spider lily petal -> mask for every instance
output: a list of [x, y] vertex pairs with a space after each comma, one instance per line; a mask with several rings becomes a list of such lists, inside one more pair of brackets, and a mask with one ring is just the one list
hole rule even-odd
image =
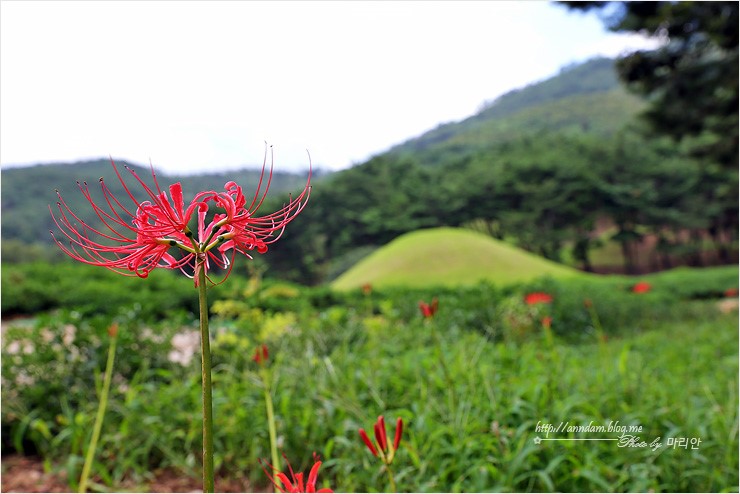
[[387, 435], [383, 416], [379, 416], [377, 421], [374, 426], [374, 430], [376, 439], [381, 451], [385, 452], [388, 450], [387, 445]]
[[360, 430], [359, 428], [359, 433], [361, 438], [365, 444], [374, 456], [378, 457], [378, 453], [375, 447], [370, 439], [367, 434], [365, 430], [361, 428]]
[[395, 435], [393, 446], [393, 450], [396, 451], [398, 448], [401, 440], [403, 429], [403, 420], [399, 417], [397, 420]]
[[[278, 491], [285, 493], [332, 493], [333, 491], [327, 488], [316, 490], [316, 485], [318, 478], [318, 473], [322, 462], [317, 459], [317, 455], [314, 455], [315, 462], [310, 471], [306, 482], [304, 484], [304, 474], [301, 472], [295, 473], [286, 458], [290, 477], [282, 472], [276, 473], [274, 477], [263, 469], [270, 480]], [[275, 471], [274, 467], [268, 463], [270, 470]]]

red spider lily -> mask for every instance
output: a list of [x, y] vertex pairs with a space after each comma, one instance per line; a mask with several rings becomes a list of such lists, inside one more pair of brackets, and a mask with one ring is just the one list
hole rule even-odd
[[633, 286], [631, 291], [634, 293], [639, 293], [637, 294], [645, 293], [649, 292], [651, 290], [652, 286], [650, 283], [646, 282], [638, 282]]
[[553, 301], [553, 297], [547, 293], [541, 292], [534, 292], [526, 295], [524, 300], [527, 305], [533, 305], [541, 303], [550, 303]]
[[372, 292], [372, 286], [370, 283], [366, 283], [362, 285], [362, 291], [364, 295], [370, 295]]
[[[145, 277], [155, 268], [179, 269], [189, 276], [195, 278], [200, 269], [210, 270], [211, 263], [221, 269], [227, 269], [224, 279], [229, 275], [236, 252], [251, 258], [249, 251], [266, 252], [267, 246], [280, 238], [287, 224], [301, 212], [309, 199], [311, 173], [310, 168], [306, 185], [298, 197], [290, 199], [282, 209], [264, 216], [255, 216], [267, 196], [272, 176], [272, 164], [263, 190], [266, 166], [266, 155], [260, 179], [249, 207], [241, 188], [234, 182], [227, 182], [223, 192], [208, 191], [198, 192], [186, 208], [180, 182], [169, 186], [169, 195], [161, 189], [152, 167], [154, 191], [131, 168], [125, 167], [141, 187], [147, 199], [142, 202], [136, 199], [113, 161], [112, 166], [128, 197], [116, 198], [101, 177], [100, 182], [105, 204], [98, 204], [92, 199], [87, 183], [77, 185], [90, 204], [94, 213], [103, 225], [100, 229], [93, 228], [70, 209], [58, 191], [57, 213], [50, 209], [55, 224], [66, 239], [65, 244], [52, 233], [58, 246], [69, 256], [83, 263], [104, 267], [123, 275]], [[209, 223], [204, 222], [210, 207], [219, 208], [226, 212], [215, 214]], [[194, 216], [196, 224], [194, 233], [189, 226]], [[180, 254], [178, 258], [171, 254], [172, 248]]]
[[[265, 473], [278, 491], [284, 493], [333, 493], [333, 490], [326, 488], [316, 490], [316, 485], [318, 472], [322, 463], [314, 452], [314, 464], [309, 473], [307, 481], [304, 483], [303, 472], [295, 473], [287, 460], [284, 456], [290, 474], [290, 478], [284, 472], [277, 472], [274, 477], [265, 470]], [[274, 467], [268, 464], [272, 472], [276, 471]]]
[[419, 307], [422, 313], [423, 317], [428, 319], [434, 317], [438, 309], [438, 300], [435, 296], [430, 305], [422, 301], [419, 302]]
[[738, 289], [736, 288], [730, 288], [726, 290], [725, 289], [724, 296], [729, 298], [732, 297], [737, 297], [738, 295]]
[[269, 356], [268, 349], [267, 345], [263, 344], [256, 348], [254, 355], [252, 359], [255, 362], [260, 365], [264, 365], [267, 361]]
[[359, 435], [364, 443], [375, 457], [380, 457], [383, 462], [387, 464], [391, 463], [400, 444], [403, 431], [403, 422], [400, 416], [397, 420], [394, 441], [391, 449], [389, 449], [388, 440], [384, 418], [381, 414], [374, 425], [374, 432], [377, 448], [363, 428], [359, 429]]

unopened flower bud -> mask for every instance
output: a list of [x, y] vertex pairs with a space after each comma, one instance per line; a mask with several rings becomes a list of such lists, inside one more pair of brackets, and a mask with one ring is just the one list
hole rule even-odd
[[388, 450], [387, 443], [387, 436], [385, 424], [383, 415], [380, 415], [374, 427], [375, 436], [379, 446], [382, 451], [385, 452]]
[[108, 329], [108, 333], [111, 338], [115, 338], [117, 336], [118, 330], [118, 323], [113, 323], [110, 325]]
[[377, 451], [375, 447], [370, 439], [364, 429], [360, 428], [362, 429], [359, 429], [359, 433], [361, 438], [373, 455], [377, 457], [378, 455]]
[[396, 451], [398, 449], [401, 439], [403, 431], [403, 420], [399, 417], [397, 420], [397, 422], [394, 441], [393, 446], [393, 450]]

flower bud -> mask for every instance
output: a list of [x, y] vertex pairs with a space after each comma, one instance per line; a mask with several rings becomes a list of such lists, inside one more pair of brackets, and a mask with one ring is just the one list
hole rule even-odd
[[381, 450], [384, 452], [388, 451], [387, 442], [387, 436], [385, 424], [383, 415], [380, 415], [374, 427], [376, 439]]
[[377, 457], [378, 455], [377, 451], [375, 447], [370, 439], [364, 429], [360, 428], [359, 431], [360, 436], [363, 441], [373, 455]]
[[111, 338], [115, 338], [117, 336], [118, 328], [118, 323], [113, 323], [110, 325], [108, 329], [108, 333]]
[[399, 417], [397, 420], [395, 435], [393, 446], [393, 450], [395, 451], [398, 449], [401, 439], [403, 431], [403, 420]]

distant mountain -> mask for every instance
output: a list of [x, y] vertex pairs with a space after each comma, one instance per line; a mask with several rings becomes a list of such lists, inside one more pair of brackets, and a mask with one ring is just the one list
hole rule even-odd
[[615, 71], [614, 60], [606, 58], [596, 58], [582, 64], [565, 67], [554, 77], [507, 93], [493, 101], [485, 104], [478, 113], [459, 122], [443, 124], [423, 134], [390, 149], [388, 155], [411, 158], [424, 165], [449, 164], [482, 150], [525, 137], [536, 137], [543, 133], [587, 133], [606, 137], [623, 128], [643, 107], [644, 102], [630, 94], [620, 85]]
[[[104, 201], [99, 183], [101, 177], [117, 197], [126, 198], [125, 192], [108, 159], [72, 163], [43, 164], [27, 167], [3, 169], [0, 173], [2, 220], [2, 240], [15, 239], [27, 242], [51, 242], [49, 231], [55, 226], [48, 210], [50, 205], [56, 210], [57, 197], [55, 190], [59, 191], [72, 210], [82, 215], [96, 225], [95, 215], [78, 187], [76, 182], [87, 182], [92, 196], [98, 201]], [[254, 193], [260, 179], [261, 171], [256, 168], [239, 171], [180, 176], [157, 173], [158, 182], [164, 191], [172, 183], [181, 182], [186, 199], [203, 190], [222, 191], [226, 182], [235, 181], [243, 187], [247, 197]], [[306, 181], [306, 174], [280, 172], [274, 171], [270, 187], [270, 198], [288, 197], [289, 193], [301, 190]], [[147, 199], [141, 195], [141, 189], [123, 165], [129, 165], [150, 187], [154, 187], [150, 168], [121, 161], [115, 161], [122, 175], [138, 201]], [[262, 184], [263, 190], [267, 182], [267, 174]]]

